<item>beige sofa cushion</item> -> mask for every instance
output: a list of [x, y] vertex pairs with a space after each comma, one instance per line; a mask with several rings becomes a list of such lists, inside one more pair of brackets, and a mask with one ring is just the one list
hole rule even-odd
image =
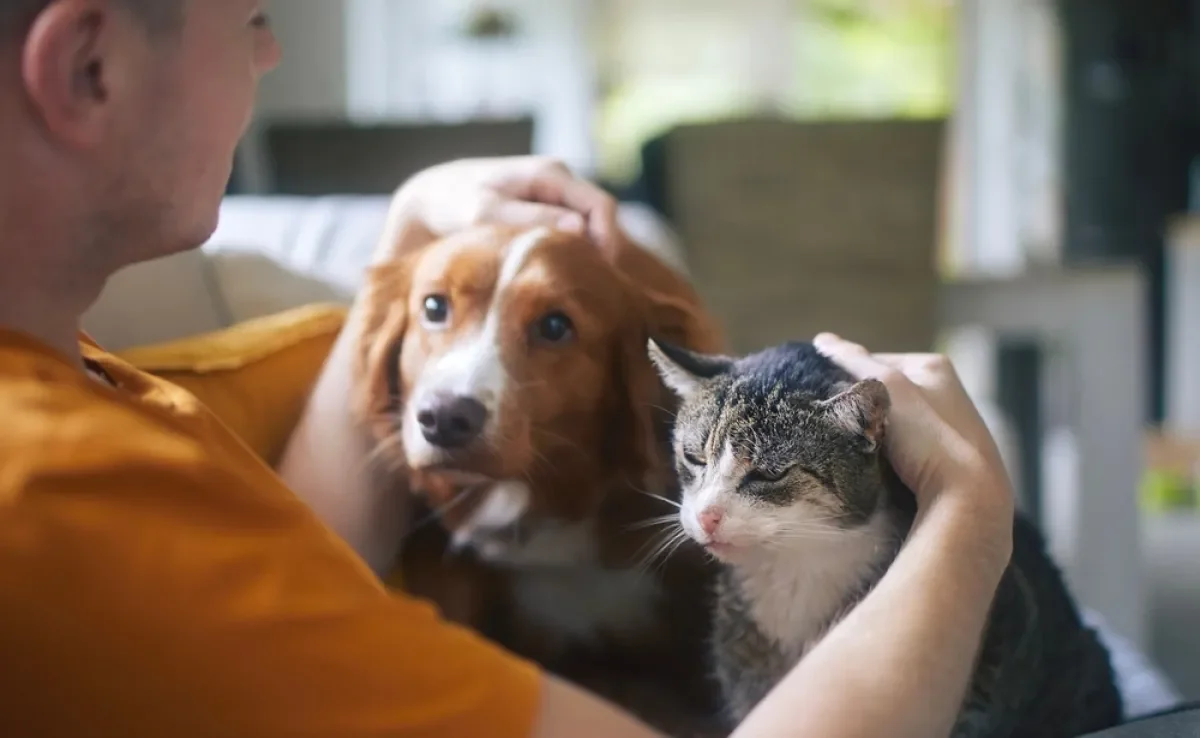
[[218, 296], [215, 277], [204, 254], [198, 251], [191, 251], [128, 267], [112, 277], [98, 299], [83, 316], [82, 327], [100, 344], [111, 350], [169, 340], [180, 336], [207, 332], [226, 326], [228, 318]]

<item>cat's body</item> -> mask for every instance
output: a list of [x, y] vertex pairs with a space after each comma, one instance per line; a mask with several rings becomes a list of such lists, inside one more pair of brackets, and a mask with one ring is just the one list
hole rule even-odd
[[[880, 449], [889, 401], [882, 383], [857, 382], [805, 342], [782, 345], [738, 360], [702, 356], [654, 345], [651, 352], [665, 379], [683, 399], [675, 429], [677, 458], [683, 490], [682, 526], [725, 563], [718, 581], [711, 655], [731, 722], [737, 723], [878, 582], [897, 553], [915, 518], [915, 498], [892, 472]], [[957, 738], [1070, 738], [1119, 723], [1122, 705], [1107, 654], [1096, 633], [1085, 625], [1035, 526], [1016, 516], [1013, 559], [1000, 584], [972, 683], [953, 735]]]

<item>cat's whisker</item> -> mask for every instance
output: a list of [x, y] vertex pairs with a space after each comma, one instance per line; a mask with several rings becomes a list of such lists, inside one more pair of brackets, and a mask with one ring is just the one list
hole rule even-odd
[[845, 533], [842, 529], [829, 525], [813, 523], [798, 524], [794, 523], [784, 523], [774, 529], [782, 532], [793, 531], [820, 531], [824, 532]]
[[661, 550], [656, 553], [654, 559], [650, 562], [652, 571], [656, 572], [661, 571], [669, 559], [689, 537], [685, 531], [680, 530], [671, 538], [664, 545]]
[[663, 563], [688, 536], [686, 531], [681, 527], [673, 531], [667, 531], [668, 535], [662, 537], [659, 544], [635, 567], [644, 574], [657, 570], [656, 564], [660, 558]]
[[637, 568], [649, 557], [643, 557], [642, 553], [648, 549], [651, 549], [661, 544], [664, 537], [669, 536], [671, 532], [670, 530], [657, 531], [658, 532], [645, 542], [635, 551], [630, 558], [636, 562], [633, 567]]
[[770, 534], [769, 538], [775, 540], [815, 539], [830, 540], [835, 540], [841, 538], [843, 534], [836, 531], [824, 530], [794, 530], [790, 531], [776, 531]]
[[660, 569], [665, 566], [670, 557], [683, 545], [691, 538], [684, 531], [680, 531], [684, 534], [676, 537], [672, 546], [662, 555], [659, 563], [657, 569]]
[[682, 504], [680, 503], [660, 495], [633, 486], [631, 489], [638, 493], [648, 497], [668, 504], [678, 509], [682, 509]]
[[[645, 569], [646, 565], [666, 546], [671, 539], [678, 534], [678, 530], [667, 529], [660, 532], [636, 552], [634, 557], [638, 559], [637, 569]], [[646, 549], [650, 549], [648, 553], [644, 556], [639, 555]]]
[[627, 530], [634, 531], [678, 522], [678, 516], [674, 514], [669, 514], [652, 518], [627, 525]]

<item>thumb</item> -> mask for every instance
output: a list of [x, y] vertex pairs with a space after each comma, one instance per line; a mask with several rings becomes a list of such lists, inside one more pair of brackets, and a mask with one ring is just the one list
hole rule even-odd
[[582, 214], [563, 207], [514, 199], [497, 199], [484, 215], [482, 219], [489, 222], [518, 227], [533, 227], [544, 226], [582, 235], [586, 232], [586, 220]]
[[[830, 333], [822, 333], [813, 338], [812, 343], [817, 350], [859, 380], [870, 378], [878, 379], [887, 383], [890, 367], [876, 359], [862, 346]], [[893, 386], [888, 390], [894, 390]]]

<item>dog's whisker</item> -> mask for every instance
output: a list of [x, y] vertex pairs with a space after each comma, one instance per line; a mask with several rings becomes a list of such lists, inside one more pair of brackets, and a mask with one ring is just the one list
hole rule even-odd
[[476, 487], [467, 487], [454, 495], [450, 500], [443, 504], [432, 509], [430, 513], [414, 523], [404, 535], [405, 540], [406, 539], [425, 526], [432, 522], [441, 518], [448, 512], [463, 502], [469, 495], [469, 494], [477, 489]]
[[361, 462], [361, 469], [372, 469], [389, 454], [394, 453], [394, 457], [385, 459], [388, 463], [387, 471], [395, 471], [402, 467], [404, 462], [401, 453], [396, 453], [403, 450], [402, 438], [395, 434], [391, 434], [376, 442], [372, 449]]
[[535, 428], [533, 432], [535, 436], [545, 438], [556, 441], [572, 449], [581, 453], [586, 453], [586, 450], [575, 441], [552, 431], [542, 428]]

